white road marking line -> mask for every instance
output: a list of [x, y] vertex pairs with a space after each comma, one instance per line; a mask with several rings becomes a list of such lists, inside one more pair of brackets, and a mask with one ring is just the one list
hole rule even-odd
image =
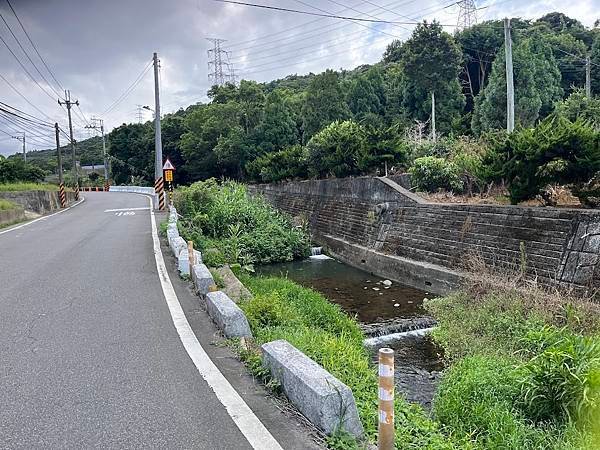
[[133, 207], [131, 208], [126, 208], [112, 209], [108, 209], [104, 211], [105, 213], [112, 212], [131, 211], [147, 210], [151, 208], [145, 207]]
[[85, 197], [82, 196], [81, 200], [70, 206], [66, 208], [52, 214], [35, 219], [18, 226], [13, 227], [3, 231], [0, 231], [0, 235], [16, 230], [23, 228], [32, 224], [39, 221], [45, 220], [51, 217], [62, 213], [76, 206], [85, 201]]
[[[154, 211], [150, 208], [151, 222], [155, 261], [162, 288], [173, 322], [186, 351], [200, 374], [215, 394], [218, 400], [223, 404], [232, 420], [254, 449], [261, 450], [284, 450], [231, 385], [209, 357], [199, 342], [187, 320], [173, 287], [165, 265], [156, 228]], [[151, 206], [152, 199], [148, 197]]]

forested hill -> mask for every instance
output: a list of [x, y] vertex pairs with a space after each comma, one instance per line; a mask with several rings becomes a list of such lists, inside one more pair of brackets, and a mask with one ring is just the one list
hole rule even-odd
[[[102, 140], [101, 137], [94, 137], [77, 142], [77, 158], [82, 165], [103, 164]], [[31, 151], [27, 151], [27, 162], [39, 167], [49, 173], [56, 173], [58, 165], [56, 148], [43, 150]], [[72, 168], [72, 152], [69, 145], [61, 146], [61, 151], [63, 159], [63, 168]], [[22, 154], [19, 153], [9, 156], [9, 158], [21, 158]]]

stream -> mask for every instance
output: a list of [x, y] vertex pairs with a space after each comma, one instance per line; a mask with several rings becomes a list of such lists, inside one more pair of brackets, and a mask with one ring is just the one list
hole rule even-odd
[[256, 267], [259, 275], [283, 276], [318, 291], [349, 314], [356, 317], [367, 338], [368, 347], [375, 363], [377, 359], [377, 350], [382, 347], [389, 347], [395, 350], [395, 371], [397, 392], [405, 397], [408, 401], [419, 403], [429, 410], [443, 367], [443, 358], [440, 350], [427, 335], [418, 331], [430, 328], [436, 324], [427, 314], [422, 305], [429, 293], [397, 283], [384, 283], [384, 279], [331, 259], [311, 258], [312, 259]]

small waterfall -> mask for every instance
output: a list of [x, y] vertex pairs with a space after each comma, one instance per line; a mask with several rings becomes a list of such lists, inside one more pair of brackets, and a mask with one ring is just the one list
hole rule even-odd
[[324, 254], [322, 254], [322, 247], [311, 247], [311, 254], [310, 258], [314, 260], [326, 260], [331, 259], [330, 257]]
[[400, 340], [405, 338], [416, 337], [421, 337], [426, 335], [430, 333], [435, 328], [431, 327], [432, 328], [425, 328], [397, 333], [388, 334], [386, 335], [369, 338], [364, 340], [363, 343], [366, 347], [378, 347], [382, 345]]
[[398, 319], [382, 323], [374, 323], [361, 325], [364, 334], [369, 338], [392, 335], [402, 334], [406, 332], [417, 331], [423, 329], [432, 329], [437, 323], [432, 317], [415, 317], [414, 318]]

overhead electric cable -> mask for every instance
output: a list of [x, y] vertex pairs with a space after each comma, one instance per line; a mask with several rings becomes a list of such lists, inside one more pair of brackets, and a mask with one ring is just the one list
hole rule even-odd
[[102, 116], [106, 116], [111, 112], [132, 92], [152, 66], [153, 62], [154, 61], [150, 61], [144, 68], [142, 71], [130, 86], [102, 113]]

